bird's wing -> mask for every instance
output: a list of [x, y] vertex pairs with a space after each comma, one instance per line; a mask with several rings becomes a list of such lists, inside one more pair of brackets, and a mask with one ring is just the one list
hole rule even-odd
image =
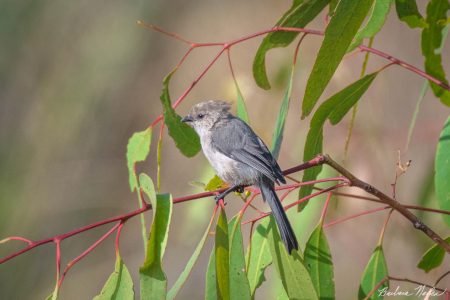
[[265, 144], [253, 131], [246, 123], [239, 119], [233, 117], [224, 122], [218, 123], [212, 131], [212, 146], [225, 155], [240, 162], [248, 165], [254, 168], [272, 180], [272, 181], [286, 183], [280, 168]]

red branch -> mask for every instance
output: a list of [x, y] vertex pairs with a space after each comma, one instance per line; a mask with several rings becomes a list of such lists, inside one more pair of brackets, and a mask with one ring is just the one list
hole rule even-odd
[[[223, 46], [209, 63], [194, 80], [190, 85], [174, 103], [173, 106], [174, 110], [183, 101], [193, 88], [203, 77], [221, 56], [224, 52], [228, 50], [233, 46], [257, 37], [270, 33], [282, 31], [285, 32], [302, 32], [302, 33], [322, 36], [325, 35], [323, 31], [304, 28], [286, 27], [275, 27], [254, 33], [226, 42], [200, 43], [192, 42], [173, 33], [168, 32], [155, 25], [145, 23], [138, 20], [138, 24], [144, 27], [164, 34], [189, 45], [191, 45], [181, 60], [176, 66], [175, 69], [179, 68], [194, 48], [216, 46]], [[358, 46], [358, 47], [361, 52], [369, 52], [386, 59], [397, 65], [402, 67], [427, 79], [445, 89], [450, 91], [450, 86], [444, 82], [430, 75], [416, 67], [389, 54], [373, 48], [362, 45]], [[159, 115], [150, 126], [154, 126], [162, 120], [163, 116]]]
[[[37, 241], [33, 241], [18, 237], [12, 237], [4, 239], [5, 241], [10, 240], [23, 240], [28, 242], [28, 246], [0, 259], [0, 264], [1, 264], [13, 258], [39, 246], [52, 242], [57, 244], [69, 237], [79, 234], [110, 223], [119, 222], [125, 223], [130, 218], [149, 210], [152, 208], [151, 204], [145, 203], [143, 207], [134, 211], [100, 221], [78, 228], [63, 234]], [[225, 189], [209, 192], [204, 192], [186, 196], [176, 198], [172, 199], [174, 204], [212, 196], [214, 196], [217, 192], [221, 192]], [[290, 169], [284, 171], [284, 174], [291, 174], [310, 167], [315, 166], [321, 163], [321, 160], [313, 159], [313, 160]], [[323, 179], [318, 181], [314, 181], [299, 183], [278, 187], [278, 189], [288, 189], [295, 186], [298, 187], [305, 185], [334, 180], [347, 180], [342, 177], [336, 177], [338, 178]], [[61, 259], [57, 257], [57, 261]]]

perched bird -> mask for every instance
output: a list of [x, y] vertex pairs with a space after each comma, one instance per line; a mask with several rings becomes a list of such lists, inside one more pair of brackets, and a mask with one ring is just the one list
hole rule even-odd
[[286, 183], [281, 170], [278, 164], [264, 143], [245, 122], [229, 113], [231, 106], [228, 102], [211, 100], [196, 104], [182, 121], [192, 126], [199, 136], [204, 154], [220, 178], [232, 187], [215, 197], [217, 202], [231, 192], [236, 191], [242, 191], [244, 186], [253, 185], [260, 189], [264, 200], [269, 204], [278, 227], [282, 239], [288, 252], [291, 253], [293, 249], [298, 250], [298, 243], [288, 219], [274, 188], [274, 184]]

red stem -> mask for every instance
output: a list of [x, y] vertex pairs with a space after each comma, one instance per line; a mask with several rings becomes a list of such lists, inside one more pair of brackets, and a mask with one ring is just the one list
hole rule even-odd
[[115, 248], [116, 256], [119, 256], [120, 253], [119, 244], [121, 232], [124, 224], [124, 222], [120, 222], [118, 227], [117, 230], [115, 242]]
[[[286, 206], [284, 206], [284, 210], [286, 210], [286, 211], [291, 208], [297, 206], [297, 205], [317, 196], [331, 191], [340, 187], [347, 186], [347, 183], [342, 183], [336, 185], [309, 195], [309, 196], [304, 197]], [[255, 222], [261, 219], [266, 217], [272, 213], [268, 212], [261, 215], [253, 219], [243, 222], [242, 225], [249, 224], [247, 223]]]
[[58, 282], [58, 287], [60, 287], [67, 273], [75, 264], [86, 256], [91, 252], [102, 242], [116, 230], [116, 229], [124, 223], [117, 223], [107, 232], [83, 252], [78, 256], [76, 258], [69, 262], [64, 270], [62, 275]]
[[[319, 30], [315, 30], [304, 28], [282, 27], [275, 27], [257, 32], [249, 35], [226, 42], [204, 43], [194, 43], [175, 34], [163, 30], [157, 26], [149, 24], [145, 24], [139, 21], [139, 24], [150, 29], [155, 30], [190, 45], [190, 48], [177, 66], [181, 65], [181, 64], [191, 51], [191, 49], [199, 47], [218, 46], [222, 46], [221, 50], [216, 55], [212, 60], [204, 69], [184, 92], [175, 102], [173, 106], [174, 109], [180, 104], [198, 82], [206, 73], [218, 59], [222, 55], [224, 51], [235, 45], [260, 36], [270, 33], [279, 31], [288, 32], [302, 32], [306, 34], [310, 34], [323, 36], [324, 32]], [[450, 91], [450, 86], [425, 72], [409, 64], [386, 53], [376, 49], [362, 45], [357, 47], [364, 52], [369, 52], [384, 58], [421, 76]], [[162, 115], [159, 115], [150, 126], [154, 126], [162, 120]]]
[[365, 215], [380, 211], [384, 210], [391, 207], [381, 207], [377, 208], [368, 210], [355, 214], [339, 219], [330, 222], [324, 225], [323, 228], [327, 228], [342, 222], [359, 217]]

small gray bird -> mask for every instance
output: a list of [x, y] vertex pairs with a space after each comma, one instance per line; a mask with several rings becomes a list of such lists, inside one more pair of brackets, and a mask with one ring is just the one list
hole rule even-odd
[[274, 188], [274, 183], [286, 183], [281, 170], [278, 164], [264, 143], [245, 122], [229, 113], [231, 106], [228, 102], [211, 100], [196, 104], [182, 121], [193, 127], [199, 136], [204, 154], [220, 178], [232, 186], [216, 197], [216, 201], [222, 199], [232, 191], [242, 191], [244, 186], [253, 185], [258, 187], [261, 191], [263, 199], [268, 202], [279, 229], [281, 237], [289, 253], [294, 249], [298, 250], [298, 242], [283, 208]]

